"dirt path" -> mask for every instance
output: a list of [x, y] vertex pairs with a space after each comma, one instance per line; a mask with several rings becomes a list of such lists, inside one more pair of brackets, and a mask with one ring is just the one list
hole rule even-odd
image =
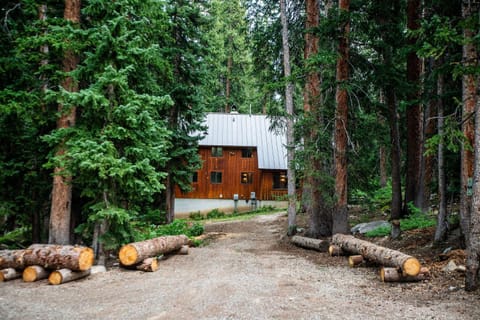
[[58, 286], [48, 286], [45, 280], [38, 283], [24, 283], [20, 280], [0, 283], [0, 319], [223, 319], [423, 319], [480, 319], [480, 296], [446, 288], [436, 288], [430, 283], [404, 284], [381, 284], [373, 268], [349, 269], [342, 258], [331, 258], [325, 255], [288, 246], [280, 241], [285, 226], [285, 216], [278, 214], [258, 217], [250, 221], [209, 224], [205, 229], [212, 237], [207, 247], [193, 248], [188, 256], [174, 256], [161, 262], [160, 270], [154, 273], [145, 273], [112, 268], [107, 273], [95, 275], [79, 281]]

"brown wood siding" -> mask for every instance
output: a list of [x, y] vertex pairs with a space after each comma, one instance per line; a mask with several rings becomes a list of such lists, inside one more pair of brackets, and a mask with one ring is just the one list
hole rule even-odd
[[[200, 147], [199, 152], [203, 161], [203, 166], [198, 172], [198, 182], [192, 184], [193, 190], [187, 193], [182, 193], [177, 186], [176, 193], [176, 197], [181, 198], [199, 198], [222, 199], [233, 199], [233, 194], [238, 194], [240, 199], [250, 199], [250, 193], [255, 192], [258, 199], [260, 193], [261, 177], [261, 172], [258, 167], [257, 149], [253, 149], [252, 158], [242, 158], [242, 148], [236, 148], [224, 147], [222, 157], [211, 157], [211, 147]], [[251, 184], [241, 184], [241, 172], [253, 173], [253, 179]], [[211, 172], [222, 172], [222, 183], [216, 184], [210, 181]]]

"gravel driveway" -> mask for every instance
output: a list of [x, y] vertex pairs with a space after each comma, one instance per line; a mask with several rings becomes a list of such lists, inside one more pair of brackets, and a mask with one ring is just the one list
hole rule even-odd
[[[160, 262], [160, 270], [152, 273], [111, 268], [107, 273], [93, 275], [85, 279], [57, 286], [49, 286], [45, 280], [35, 283], [25, 283], [20, 280], [0, 283], [0, 319], [156, 319], [365, 319], [480, 319], [480, 297], [478, 293], [468, 294], [463, 291], [444, 288], [435, 291], [426, 283], [402, 284], [382, 284], [373, 268], [350, 268], [343, 263], [330, 264], [326, 255], [294, 248], [286, 249], [279, 245], [285, 226], [285, 213], [258, 217], [248, 221], [218, 223], [207, 225], [206, 230], [211, 237], [207, 246], [191, 249], [189, 255], [177, 255]], [[314, 254], [319, 257], [311, 259]]]

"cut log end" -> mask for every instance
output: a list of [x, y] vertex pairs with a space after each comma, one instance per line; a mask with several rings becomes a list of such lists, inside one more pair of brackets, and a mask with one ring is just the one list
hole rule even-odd
[[0, 282], [12, 280], [16, 279], [21, 277], [22, 273], [18, 271], [13, 268], [6, 268], [1, 270], [0, 271]]
[[328, 249], [329, 255], [332, 256], [340, 256], [344, 255], [344, 253], [340, 247], [336, 245], [330, 245]]
[[130, 266], [134, 265], [137, 261], [138, 257], [138, 253], [135, 247], [131, 245], [128, 244], [123, 246], [122, 247], [119, 252], [119, 259], [122, 265], [126, 266]]
[[158, 270], [159, 268], [158, 259], [155, 257], [151, 257], [153, 258], [148, 258], [146, 259], [141, 263], [136, 266], [136, 269], [141, 271], [150, 272], [154, 272]]
[[90, 275], [90, 269], [83, 271], [81, 271], [75, 272], [69, 269], [61, 269], [53, 272], [52, 272], [48, 278], [50, 284], [53, 285], [57, 285], [65, 283], [79, 279], [87, 276]]
[[58, 285], [62, 283], [62, 278], [63, 278], [61, 273], [57, 271], [55, 271], [51, 273], [48, 279], [49, 283], [53, 285]]
[[348, 260], [349, 264], [350, 267], [354, 267], [359, 265], [363, 263], [364, 259], [362, 255], [352, 255], [354, 256], [350, 256]]
[[94, 253], [93, 249], [89, 248], [84, 248], [80, 254], [79, 259], [79, 267], [80, 271], [84, 271], [89, 270], [92, 266], [94, 262]]
[[47, 278], [49, 274], [43, 267], [39, 266], [30, 266], [24, 269], [22, 276], [24, 282], [33, 282]]
[[416, 258], [412, 257], [410, 258], [409, 258], [403, 263], [402, 270], [405, 275], [413, 276], [417, 276], [420, 272], [421, 268], [421, 264]]

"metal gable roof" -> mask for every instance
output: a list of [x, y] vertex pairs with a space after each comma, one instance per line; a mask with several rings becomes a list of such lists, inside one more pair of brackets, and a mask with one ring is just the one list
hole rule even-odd
[[265, 115], [255, 115], [232, 113], [228, 114], [222, 113], [208, 113], [204, 124], [208, 127], [207, 132], [203, 139], [199, 141], [200, 146], [256, 147], [258, 156], [258, 165], [260, 169], [266, 169], [287, 170], [287, 160], [286, 139], [285, 134], [275, 132], [270, 130], [271, 122], [269, 118]]

